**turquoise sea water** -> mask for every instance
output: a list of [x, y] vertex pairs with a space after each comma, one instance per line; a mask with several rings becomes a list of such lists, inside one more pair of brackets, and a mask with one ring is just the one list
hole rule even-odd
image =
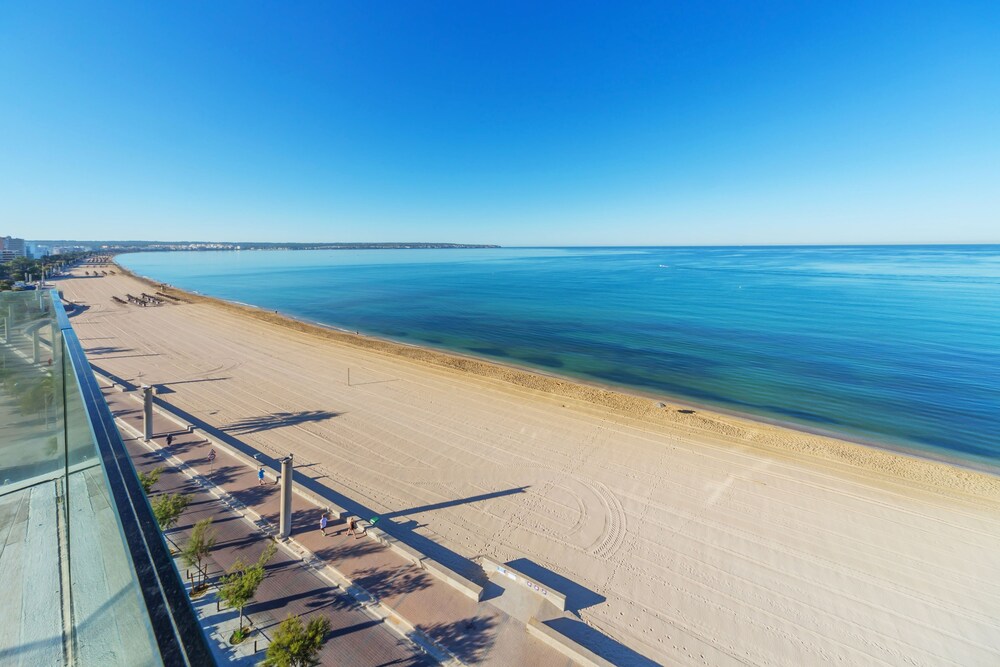
[[795, 424], [869, 441], [994, 466], [1000, 462], [1000, 246], [926, 246], [914, 247], [591, 248], [140, 253], [120, 256], [119, 262], [138, 273], [189, 290], [272, 309], [301, 318], [400, 341], [445, 349]]

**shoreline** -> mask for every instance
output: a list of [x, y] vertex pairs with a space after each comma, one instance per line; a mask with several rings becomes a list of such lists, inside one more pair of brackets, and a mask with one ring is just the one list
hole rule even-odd
[[563, 376], [456, 352], [386, 339], [299, 318], [251, 305], [180, 289], [135, 273], [111, 258], [111, 262], [123, 273], [157, 290], [191, 303], [205, 303], [229, 312], [253, 318], [267, 323], [368, 351], [462, 373], [484, 380], [502, 382], [555, 399], [576, 401], [593, 410], [609, 411], [618, 418], [637, 421], [655, 429], [681, 429], [706, 432], [725, 439], [733, 446], [752, 447], [778, 455], [808, 455], [902, 481], [978, 496], [985, 494], [1000, 500], [1000, 469], [970, 461], [885, 443], [874, 442], [800, 425], [688, 402], [669, 396], [651, 394], [636, 389], [615, 387], [583, 379]]

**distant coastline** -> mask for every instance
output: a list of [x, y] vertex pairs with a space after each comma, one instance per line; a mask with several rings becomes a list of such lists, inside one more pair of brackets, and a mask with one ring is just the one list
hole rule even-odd
[[495, 249], [503, 246], [490, 244], [470, 244], [435, 242], [256, 242], [248, 241], [226, 242], [192, 241], [87, 241], [65, 240], [34, 240], [30, 243], [54, 246], [77, 246], [97, 249], [101, 252], [113, 255], [134, 252], [207, 251], [292, 250], [366, 250], [407, 249]]

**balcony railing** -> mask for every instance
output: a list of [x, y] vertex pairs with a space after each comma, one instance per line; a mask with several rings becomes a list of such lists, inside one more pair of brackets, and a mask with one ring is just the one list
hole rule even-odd
[[0, 292], [0, 548], [0, 577], [5, 598], [0, 607], [0, 665], [214, 665], [207, 643], [134, 469], [78, 339], [55, 291]]

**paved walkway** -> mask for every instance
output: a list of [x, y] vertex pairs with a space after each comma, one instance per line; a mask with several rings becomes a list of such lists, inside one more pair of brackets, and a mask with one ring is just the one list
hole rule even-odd
[[[331, 630], [320, 656], [323, 665], [429, 665], [434, 663], [413, 644], [388, 628], [381, 620], [364, 610], [341, 588], [336, 588], [284, 549], [279, 549], [268, 567], [268, 576], [260, 586], [255, 602], [245, 609], [255, 626], [271, 637], [278, 625], [288, 614], [301, 616], [304, 622], [319, 613], [331, 620]], [[179, 522], [168, 534], [175, 543], [183, 544], [194, 524], [205, 518], [213, 518], [212, 524], [217, 533], [217, 543], [207, 564], [209, 579], [214, 582], [239, 558], [254, 562], [271, 538], [176, 467], [164, 462], [160, 452], [153, 452], [138, 439], [123, 430], [123, 438], [138, 470], [146, 471], [163, 466], [163, 472], [153, 492], [189, 493], [193, 500]], [[244, 496], [272, 497], [275, 487], [250, 487], [252, 472], [240, 470], [220, 451], [214, 479], [230, 483], [245, 482]], [[180, 434], [169, 452], [176, 455], [202, 454], [196, 445], [197, 437]], [[113, 396], [109, 396], [113, 412], [121, 411], [123, 404]], [[166, 423], [158, 421], [161, 433], [170, 433]], [[259, 641], [261, 647], [260, 660], [268, 641]], [[223, 638], [212, 637], [215, 644]]]
[[[331, 522], [324, 537], [319, 530], [320, 507], [296, 495], [292, 531], [293, 545], [301, 547], [334, 570], [377, 601], [388, 621], [404, 631], [414, 629], [462, 663], [492, 666], [570, 667], [575, 663], [528, 634], [524, 623], [530, 615], [544, 617], [552, 612], [530, 598], [524, 600], [516, 589], [505, 593], [501, 582], [489, 583], [483, 601], [478, 603], [373, 539], [348, 536], [344, 522]], [[154, 416], [154, 445], [163, 455], [175, 457], [260, 518], [260, 529], [278, 528], [279, 490], [270, 471], [265, 485], [259, 485], [254, 470], [223, 447], [216, 446], [217, 459], [211, 465], [207, 456], [212, 446], [201, 435], [184, 433], [177, 424], [157, 412]], [[261, 602], [250, 610], [253, 614], [280, 611], [281, 617], [288, 612], [282, 604], [303, 606], [328, 604], [317, 588], [290, 589], [271, 577], [262, 586], [260, 599], [273, 594], [274, 602]], [[226, 554], [219, 555], [219, 571], [244, 553], [244, 558], [256, 558], [266, 538], [259, 529], [253, 539], [254, 526], [245, 521], [227, 521], [227, 528], [241, 533], [226, 542]], [[104, 392], [115, 416], [139, 432], [142, 428], [141, 406], [133, 396], [109, 389]], [[140, 470], [157, 464], [145, 445], [133, 440], [128, 444]], [[331, 665], [368, 665], [384, 663], [360, 656], [352, 662], [345, 651], [329, 655]], [[212, 497], [189, 480], [177, 482], [182, 487]], [[200, 516], [190, 510], [185, 516], [185, 525], [194, 523]], [[367, 643], [355, 630], [347, 644]], [[173, 433], [173, 444], [167, 448], [164, 436]], [[279, 571], [292, 571], [290, 563], [283, 563]], [[298, 570], [315, 577], [304, 565], [299, 564]], [[155, 487], [157, 491], [169, 489], [163, 481]]]

